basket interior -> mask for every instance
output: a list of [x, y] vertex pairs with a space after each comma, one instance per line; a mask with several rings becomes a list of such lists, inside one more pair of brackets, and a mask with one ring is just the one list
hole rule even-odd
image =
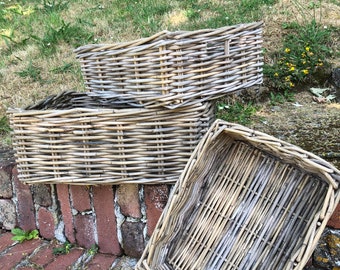
[[65, 110], [81, 108], [94, 109], [100, 108], [115, 109], [127, 109], [140, 108], [144, 106], [136, 102], [124, 100], [118, 94], [111, 91], [101, 91], [85, 92], [65, 91], [57, 95], [50, 96], [43, 100], [35, 104], [26, 107], [25, 110]]
[[185, 184], [175, 196], [174, 206], [166, 216], [170, 219], [161, 238], [156, 246], [154, 258], [159, 258], [152, 265], [163, 265], [171, 269], [286, 269], [303, 250], [303, 245], [311, 235], [311, 228], [315, 228], [316, 224], [315, 218], [322, 209], [329, 185], [317, 176], [307, 172], [296, 166], [286, 163], [272, 155], [243, 141], [236, 140], [232, 137], [221, 134], [209, 148], [205, 150], [195, 164], [187, 178]]

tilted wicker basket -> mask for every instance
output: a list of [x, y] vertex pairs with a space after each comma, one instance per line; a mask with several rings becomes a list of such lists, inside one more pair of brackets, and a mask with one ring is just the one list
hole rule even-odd
[[174, 269], [178, 270], [207, 269], [264, 269], [303, 269], [318, 241], [334, 209], [339, 202], [340, 194], [339, 186], [340, 172], [330, 164], [318, 157], [295, 146], [265, 134], [238, 125], [216, 120], [195, 150], [175, 187], [167, 205], [143, 254], [135, 269]]
[[83, 76], [87, 90], [107, 90], [114, 91], [129, 102], [137, 101], [146, 107], [163, 106], [174, 108], [208, 100], [216, 99], [226, 94], [258, 84], [262, 83], [262, 22], [243, 24], [214, 29], [208, 29], [192, 31], [179, 31], [175, 32], [163, 31], [151, 37], [125, 43], [109, 44], [93, 44], [83, 46], [75, 50], [77, 57], [80, 61]]
[[13, 142], [20, 180], [26, 183], [61, 183], [93, 185], [98, 184], [140, 183], [148, 184], [162, 182], [172, 183], [177, 180], [191, 154], [201, 138], [214, 120], [214, 112], [212, 104], [207, 103], [203, 104], [199, 103], [173, 110], [158, 108], [149, 109], [123, 102], [110, 92], [100, 93], [79, 93], [71, 91], [47, 98], [40, 103], [25, 109], [9, 109], [8, 111], [13, 132]]

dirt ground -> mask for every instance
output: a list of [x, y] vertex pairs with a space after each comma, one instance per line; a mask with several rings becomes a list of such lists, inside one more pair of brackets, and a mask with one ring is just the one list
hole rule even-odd
[[251, 128], [274, 136], [280, 139], [298, 146], [312, 153], [317, 155], [333, 164], [339, 169], [340, 165], [340, 104], [335, 102], [331, 103], [320, 103], [316, 102], [313, 94], [306, 89], [296, 93], [294, 102], [286, 102], [279, 104], [272, 105], [269, 100], [261, 103], [262, 109], [258, 111], [254, 117]]

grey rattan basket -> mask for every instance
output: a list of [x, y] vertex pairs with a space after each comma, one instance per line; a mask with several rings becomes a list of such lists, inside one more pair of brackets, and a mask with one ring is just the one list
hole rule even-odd
[[111, 44], [94, 44], [83, 46], [75, 50], [77, 57], [80, 61], [83, 76], [87, 90], [91, 91], [98, 90], [106, 90], [115, 91], [122, 98], [129, 102], [137, 101], [146, 107], [163, 106], [174, 108], [208, 100], [216, 99], [226, 94], [258, 84], [262, 83], [262, 23], [243, 24], [214, 29], [208, 29], [192, 31], [181, 31], [173, 32], [163, 31], [151, 37], [125, 43]]
[[115, 95], [109, 92], [99, 93], [87, 93], [65, 92], [56, 96], [52, 96], [33, 106], [23, 109], [9, 109], [10, 124], [13, 130], [13, 142], [20, 180], [29, 184], [38, 183], [62, 183], [91, 185], [96, 184], [142, 183], [146, 184], [173, 182], [177, 180], [191, 154], [214, 119], [213, 105], [207, 103], [203, 104], [199, 103], [173, 110], [161, 108], [140, 108], [140, 105], [128, 104], [117, 99]]
[[178, 270], [207, 269], [264, 269], [303, 269], [340, 198], [339, 188], [340, 172], [330, 164], [318, 157], [295, 146], [265, 134], [251, 130], [242, 126], [217, 120], [198, 145], [190, 159], [176, 186], [136, 269], [174, 269]]

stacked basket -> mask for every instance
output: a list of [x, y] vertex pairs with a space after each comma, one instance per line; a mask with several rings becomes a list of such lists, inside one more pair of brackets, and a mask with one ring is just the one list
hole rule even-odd
[[88, 45], [79, 48], [75, 51], [80, 62], [86, 88], [90, 91], [85, 93], [66, 92], [50, 97], [38, 104], [22, 109], [13, 109], [9, 110], [20, 180], [27, 183], [111, 184], [128, 183], [173, 183], [177, 180], [200, 139], [214, 120], [214, 106], [211, 101], [229, 93], [255, 85], [262, 82], [261, 23], [250, 23], [221, 28], [193, 31], [161, 32], [151, 37], [129, 42], [110, 45]]
[[318, 242], [325, 227], [340, 199], [340, 171], [328, 162], [298, 147], [263, 133], [255, 131], [240, 125], [216, 120], [202, 139], [192, 155], [174, 188], [168, 203], [141, 258], [136, 266], [137, 270], [161, 269], [178, 270], [207, 269], [239, 269], [245, 270], [256, 269], [301, 270], [306, 264]]

